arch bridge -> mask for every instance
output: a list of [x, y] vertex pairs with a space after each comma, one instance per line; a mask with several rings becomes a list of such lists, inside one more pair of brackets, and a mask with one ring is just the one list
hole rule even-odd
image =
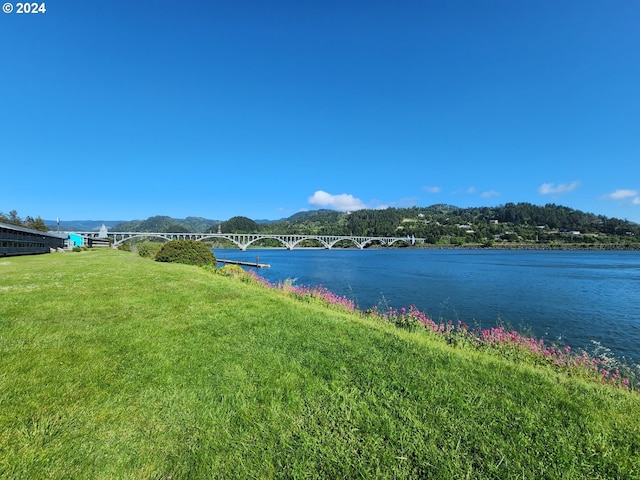
[[160, 238], [168, 241], [175, 240], [193, 240], [200, 241], [212, 239], [222, 239], [230, 241], [243, 251], [255, 242], [265, 239], [272, 239], [278, 241], [288, 250], [292, 250], [305, 241], [312, 240], [318, 242], [326, 249], [331, 249], [340, 241], [349, 241], [356, 247], [360, 249], [376, 242], [384, 246], [391, 246], [397, 243], [402, 243], [406, 245], [414, 245], [418, 243], [424, 243], [424, 239], [416, 238], [412, 236], [398, 237], [352, 236], [324, 235], [269, 234], [251, 233], [244, 234], [222, 233], [176, 233], [142, 232], [107, 232], [105, 237], [104, 232], [73, 232], [86, 237], [97, 238], [109, 238], [114, 248], [133, 238]]

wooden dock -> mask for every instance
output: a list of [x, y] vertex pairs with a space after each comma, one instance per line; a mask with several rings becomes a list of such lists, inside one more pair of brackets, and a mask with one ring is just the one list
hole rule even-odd
[[215, 260], [219, 263], [230, 264], [260, 268], [270, 268], [270, 264], [265, 264], [259, 263], [258, 258], [256, 258], [256, 262], [238, 261], [236, 260], [218, 259]]

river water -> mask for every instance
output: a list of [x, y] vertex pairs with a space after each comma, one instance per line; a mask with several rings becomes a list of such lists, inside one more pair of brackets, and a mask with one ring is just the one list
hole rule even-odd
[[491, 327], [501, 324], [526, 332], [546, 341], [589, 351], [609, 349], [615, 357], [640, 364], [640, 252], [626, 251], [543, 251], [382, 249], [295, 249], [291, 251], [280, 249], [251, 249], [247, 251], [214, 249], [216, 257], [234, 260], [255, 261], [270, 264], [272, 268], [256, 270], [259, 275], [274, 283], [295, 279], [295, 285], [321, 286], [352, 300], [363, 310], [373, 306], [399, 308], [414, 305], [434, 319], [462, 321], [471, 326]]

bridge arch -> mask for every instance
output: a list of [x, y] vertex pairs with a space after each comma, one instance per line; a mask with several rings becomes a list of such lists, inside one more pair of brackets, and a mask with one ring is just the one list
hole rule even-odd
[[357, 237], [346, 236], [344, 237], [333, 237], [329, 243], [329, 247], [327, 248], [333, 248], [338, 242], [342, 241], [346, 241], [350, 242], [355, 246], [360, 249], [364, 247], [363, 243], [357, 241]]
[[314, 240], [319, 242], [325, 249], [331, 249], [331, 245], [325, 240], [322, 238], [323, 237], [310, 235], [311, 236], [304, 236], [300, 238], [298, 238], [294, 241], [290, 243], [290, 248], [291, 250], [304, 241], [310, 240]]
[[[114, 233], [114, 239], [113, 246], [114, 248], [119, 246], [131, 239], [138, 238], [159, 238], [166, 241], [170, 241], [172, 239], [165, 235], [157, 233], [140, 232], [139, 234], [124, 234]], [[120, 236], [120, 239], [117, 238]]]
[[233, 234], [228, 235], [224, 234], [214, 234], [208, 235], [204, 234], [196, 240], [199, 241], [210, 239], [220, 239], [220, 238], [228, 240], [237, 246], [241, 250], [246, 250], [246, 244], [243, 244], [237, 240], [232, 236]]
[[257, 241], [265, 239], [273, 239], [278, 241], [286, 248], [290, 250], [293, 249], [287, 241], [279, 236], [275, 235], [257, 235], [252, 239], [245, 244], [244, 248], [241, 249], [245, 250], [249, 246]]
[[363, 246], [369, 245], [373, 245], [377, 241], [380, 245], [389, 247], [396, 243], [403, 243], [410, 246], [415, 244], [415, 239], [410, 238], [396, 237], [371, 237], [373, 238], [368, 238], [364, 241]]
[[389, 238], [391, 239], [387, 239], [387, 246], [391, 246], [395, 243], [404, 243], [408, 246], [412, 245], [415, 243], [412, 239], [408, 238], [407, 239], [403, 238]]

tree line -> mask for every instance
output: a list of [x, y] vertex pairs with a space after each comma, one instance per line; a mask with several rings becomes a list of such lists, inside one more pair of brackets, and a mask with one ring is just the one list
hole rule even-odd
[[19, 217], [16, 210], [12, 210], [7, 214], [3, 213], [5, 212], [0, 212], [0, 223], [3, 223], [27, 228], [40, 231], [48, 231], [49, 229], [41, 218], [40, 216], [34, 218], [28, 215], [24, 220]]

